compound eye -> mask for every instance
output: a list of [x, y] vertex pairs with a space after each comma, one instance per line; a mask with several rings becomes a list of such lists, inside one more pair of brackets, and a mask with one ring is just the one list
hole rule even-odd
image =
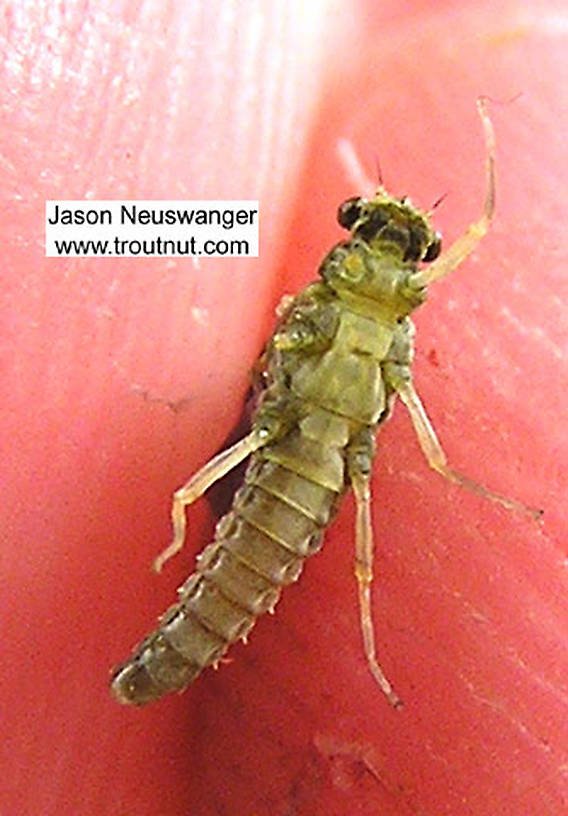
[[350, 229], [360, 216], [362, 211], [362, 200], [358, 197], [353, 197], [343, 202], [338, 208], [337, 219], [340, 226], [346, 229]]
[[442, 238], [440, 234], [436, 233], [434, 240], [429, 244], [424, 255], [422, 259], [425, 262], [430, 262], [436, 259], [440, 255], [442, 244]]

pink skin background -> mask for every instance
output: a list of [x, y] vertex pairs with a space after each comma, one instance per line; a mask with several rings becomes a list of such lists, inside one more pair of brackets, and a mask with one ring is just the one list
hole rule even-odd
[[[3, 713], [1, 811], [4, 816], [149, 815], [327, 816], [393, 814], [424, 816], [556, 816], [566, 812], [568, 796], [568, 608], [566, 544], [568, 279], [566, 261], [568, 100], [565, 8], [550, 2], [240, 2], [8, 2], [3, 5], [0, 160], [2, 215], [1, 353]], [[350, 497], [305, 573], [218, 672], [209, 671], [188, 691], [141, 710], [118, 707], [107, 691], [109, 671], [152, 626], [212, 535], [214, 519], [205, 500], [191, 508], [188, 547], [157, 578], [148, 565], [169, 539], [170, 493], [216, 452], [240, 416], [252, 363], [270, 332], [278, 299], [312, 281], [321, 258], [342, 235], [334, 220], [337, 203], [356, 192], [337, 151], [340, 138], [353, 145], [371, 176], [378, 155], [386, 186], [427, 209], [445, 192], [434, 223], [451, 241], [480, 213], [484, 190], [482, 133], [474, 102], [480, 93], [505, 102], [522, 93], [514, 102], [490, 106], [498, 141], [497, 214], [491, 233], [458, 274], [432, 287], [428, 304], [417, 315], [416, 383], [453, 465], [496, 489], [546, 510], [540, 524], [458, 489], [427, 468], [402, 405], [380, 437], [373, 487], [377, 554], [373, 596], [380, 657], [406, 708], [392, 711], [369, 676], [361, 648], [353, 564], [354, 505]], [[261, 257], [247, 260], [120, 259], [45, 259], [44, 201], [80, 199], [260, 199]]]

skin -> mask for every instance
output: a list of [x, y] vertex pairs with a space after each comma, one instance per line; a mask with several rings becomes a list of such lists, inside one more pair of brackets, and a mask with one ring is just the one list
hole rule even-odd
[[[8, 4], [3, 18], [2, 149], [2, 352], [3, 526], [5, 700], [3, 812], [12, 813], [152, 814], [242, 812], [475, 814], [562, 813], [566, 797], [565, 532], [566, 528], [565, 319], [566, 87], [561, 75], [565, 49], [554, 4], [341, 5], [286, 13], [239, 11], [238, 37], [226, 5], [96, 4], [66, 7]], [[371, 173], [378, 152], [387, 187], [428, 209], [444, 192], [450, 193], [435, 214], [435, 225], [449, 242], [477, 217], [483, 195], [482, 150], [473, 102], [482, 92], [504, 101], [521, 91], [521, 99], [493, 110], [499, 147], [496, 219], [490, 235], [460, 273], [432, 288], [429, 307], [417, 315], [416, 383], [452, 463], [500, 491], [547, 510], [539, 528], [446, 482], [427, 468], [403, 410], [396, 411], [380, 440], [373, 486], [377, 551], [373, 591], [382, 663], [406, 704], [402, 713], [388, 710], [367, 670], [360, 643], [351, 550], [356, 509], [347, 501], [316, 560], [234, 659], [184, 695], [139, 713], [121, 709], [108, 698], [107, 666], [170, 599], [214, 527], [203, 502], [190, 510], [191, 550], [159, 581], [148, 566], [168, 541], [171, 492], [218, 450], [240, 412], [252, 364], [271, 330], [276, 302], [311, 281], [321, 258], [340, 236], [333, 217], [338, 202], [364, 191], [350, 181], [337, 155], [336, 139], [349, 139]], [[43, 200], [94, 194], [104, 198], [260, 198], [262, 259], [232, 264], [186, 264], [45, 261], [42, 249]]]

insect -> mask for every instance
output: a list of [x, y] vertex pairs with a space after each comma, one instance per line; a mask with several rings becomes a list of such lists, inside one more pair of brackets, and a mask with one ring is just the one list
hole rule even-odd
[[120, 703], [142, 705], [190, 685], [206, 666], [216, 666], [233, 642], [246, 639], [258, 616], [273, 611], [283, 587], [299, 579], [304, 560], [321, 548], [323, 535], [349, 486], [356, 499], [355, 564], [364, 648], [370, 672], [393, 707], [402, 704], [377, 660], [371, 609], [373, 544], [370, 480], [377, 432], [390, 415], [397, 396], [406, 405], [426, 461], [443, 476], [510, 509], [538, 516], [540, 512], [493, 492], [451, 468], [412, 382], [413, 329], [409, 314], [425, 301], [427, 285], [455, 270], [483, 238], [493, 217], [495, 194], [495, 138], [484, 97], [477, 102], [486, 146], [486, 196], [482, 215], [441, 255], [441, 236], [432, 229], [429, 215], [414, 207], [407, 198], [395, 199], [381, 186], [373, 199], [350, 198], [338, 208], [338, 224], [351, 232], [349, 238], [333, 247], [319, 267], [320, 279], [287, 301], [258, 366], [259, 393], [250, 434], [212, 459], [173, 495], [173, 541], [153, 563], [157, 571], [183, 546], [186, 534], [185, 508], [224, 475], [250, 455], [243, 486], [235, 494], [231, 510], [217, 525], [214, 541], [198, 556], [196, 569], [180, 588], [178, 602], [166, 611], [157, 627], [112, 674], [111, 690]]

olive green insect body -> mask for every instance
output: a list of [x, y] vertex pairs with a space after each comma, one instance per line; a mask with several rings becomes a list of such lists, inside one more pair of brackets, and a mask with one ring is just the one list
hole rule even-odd
[[390, 414], [397, 394], [407, 407], [427, 459], [440, 473], [514, 509], [527, 509], [472, 482], [449, 467], [412, 383], [413, 327], [408, 315], [425, 301], [427, 283], [453, 270], [472, 250], [488, 227], [493, 209], [493, 132], [482, 101], [478, 103], [486, 137], [488, 190], [483, 216], [443, 255], [428, 215], [415, 208], [408, 199], [397, 200], [381, 188], [373, 199], [351, 198], [338, 209], [339, 224], [350, 231], [350, 239], [334, 247], [320, 265], [320, 281], [310, 284], [288, 303], [260, 361], [260, 390], [251, 434], [213, 459], [173, 496], [174, 541], [155, 562], [156, 569], [182, 547], [185, 537], [185, 507], [248, 455], [250, 459], [243, 486], [236, 492], [230, 512], [217, 524], [215, 539], [198, 557], [197, 568], [180, 589], [178, 602], [163, 615], [158, 626], [113, 673], [112, 691], [119, 702], [141, 705], [188, 686], [206, 666], [217, 665], [232, 643], [246, 638], [260, 614], [273, 611], [283, 587], [298, 579], [305, 559], [320, 549], [324, 532], [349, 486], [354, 490], [357, 505], [355, 570], [358, 582], [363, 640], [370, 670], [393, 706], [400, 702], [376, 659], [370, 604], [373, 547], [370, 507], [370, 479], [376, 431]]

